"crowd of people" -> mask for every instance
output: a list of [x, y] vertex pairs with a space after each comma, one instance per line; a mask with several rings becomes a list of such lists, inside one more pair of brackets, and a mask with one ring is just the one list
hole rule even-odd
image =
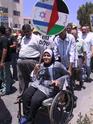
[[[66, 28], [60, 33], [58, 35], [52, 36], [45, 36], [41, 34], [37, 31], [32, 28], [29, 24], [25, 24], [22, 26], [22, 30], [20, 34], [21, 35], [15, 36], [12, 35], [12, 29], [8, 27], [8, 28], [3, 27], [5, 26], [0, 26], [0, 94], [1, 96], [11, 94], [12, 88], [13, 83], [18, 80], [19, 82], [19, 93], [22, 97], [23, 101], [23, 112], [26, 118], [25, 121], [31, 121], [30, 123], [32, 122], [34, 117], [37, 110], [40, 106], [43, 100], [50, 96], [54, 93], [53, 89], [51, 89], [50, 85], [51, 83], [56, 86], [60, 89], [59, 87], [62, 81], [61, 80], [62, 76], [67, 75], [71, 76], [70, 77], [70, 81], [71, 91], [72, 91], [74, 100], [76, 100], [76, 98], [74, 94], [74, 89], [79, 89], [83, 88], [84, 81], [90, 82], [91, 80], [90, 75], [93, 68], [92, 62], [93, 60], [93, 32], [91, 32], [89, 26], [85, 25], [80, 28], [79, 29], [76, 25], [70, 24], [68, 24]], [[86, 79], [82, 80], [82, 70], [83, 66], [86, 70]], [[25, 122], [20, 122], [20, 124], [25, 124]], [[78, 84], [75, 83], [78, 81]]]

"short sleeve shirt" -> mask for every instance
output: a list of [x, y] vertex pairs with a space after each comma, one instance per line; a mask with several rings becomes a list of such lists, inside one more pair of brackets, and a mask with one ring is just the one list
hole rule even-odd
[[[7, 49], [9, 52], [9, 43], [7, 37], [3, 36], [1, 36], [0, 39], [0, 58], [1, 60], [2, 54], [3, 49]], [[10, 59], [9, 53], [7, 51], [7, 55], [5, 61], [9, 61]]]

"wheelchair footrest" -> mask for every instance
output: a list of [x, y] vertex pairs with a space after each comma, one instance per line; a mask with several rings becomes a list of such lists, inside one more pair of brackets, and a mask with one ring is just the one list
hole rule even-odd
[[53, 99], [54, 98], [49, 98], [45, 100], [42, 102], [42, 105], [46, 107], [51, 106]]

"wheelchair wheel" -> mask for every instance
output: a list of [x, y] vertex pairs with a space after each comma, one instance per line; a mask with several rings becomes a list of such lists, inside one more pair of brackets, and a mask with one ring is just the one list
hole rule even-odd
[[73, 97], [70, 91], [60, 91], [54, 98], [54, 99], [50, 108], [50, 113], [49, 117], [50, 115], [50, 120], [51, 124], [67, 124], [70, 120], [72, 115], [73, 109]]

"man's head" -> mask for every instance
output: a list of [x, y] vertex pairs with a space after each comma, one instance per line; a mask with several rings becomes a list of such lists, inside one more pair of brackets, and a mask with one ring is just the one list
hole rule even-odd
[[81, 30], [82, 30], [82, 34], [87, 34], [87, 27], [85, 26], [83, 26]]
[[73, 29], [72, 28], [71, 33], [75, 38], [76, 40], [78, 36], [78, 32], [77, 29]]
[[22, 27], [22, 31], [25, 37], [26, 36], [28, 39], [30, 37], [32, 32], [31, 27], [29, 24], [24, 24]]
[[10, 27], [7, 27], [6, 30], [6, 34], [7, 36], [11, 35], [12, 31]]
[[67, 33], [71, 33], [72, 28], [72, 24], [69, 23], [66, 28]]

